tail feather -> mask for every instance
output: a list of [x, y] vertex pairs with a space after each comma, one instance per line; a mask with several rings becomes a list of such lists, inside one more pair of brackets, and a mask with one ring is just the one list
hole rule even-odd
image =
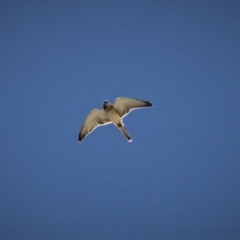
[[130, 135], [127, 131], [125, 127], [124, 126], [120, 126], [122, 127], [119, 127], [119, 130], [122, 132], [129, 142], [132, 142], [132, 139]]

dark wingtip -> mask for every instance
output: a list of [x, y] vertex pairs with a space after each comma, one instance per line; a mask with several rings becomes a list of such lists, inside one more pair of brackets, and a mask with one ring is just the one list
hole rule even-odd
[[153, 106], [153, 103], [152, 102], [148, 102], [149, 106]]

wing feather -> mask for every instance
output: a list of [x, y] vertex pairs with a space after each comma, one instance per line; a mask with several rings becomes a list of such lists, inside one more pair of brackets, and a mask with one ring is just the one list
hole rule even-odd
[[93, 109], [87, 117], [79, 133], [79, 137], [78, 141], [81, 141], [89, 134], [95, 129], [99, 126], [104, 126], [102, 125], [110, 124], [111, 122], [109, 118], [107, 116], [104, 110], [97, 109]]
[[121, 118], [123, 118], [132, 110], [146, 107], [150, 107], [154, 105], [151, 102], [147, 101], [130, 98], [124, 97], [120, 97], [118, 98], [117, 98], [114, 104], [114, 106], [118, 112]]

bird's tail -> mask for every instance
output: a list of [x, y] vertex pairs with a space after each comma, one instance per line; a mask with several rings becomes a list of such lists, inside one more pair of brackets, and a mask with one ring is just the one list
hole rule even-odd
[[119, 130], [122, 132], [129, 142], [132, 142], [132, 139], [130, 135], [124, 126], [119, 126]]

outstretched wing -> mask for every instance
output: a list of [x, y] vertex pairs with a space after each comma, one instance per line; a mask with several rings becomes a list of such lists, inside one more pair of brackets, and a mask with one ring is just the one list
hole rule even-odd
[[125, 117], [130, 111], [135, 109], [147, 107], [151, 107], [153, 104], [151, 102], [147, 101], [130, 98], [122, 97], [118, 97], [120, 98], [117, 98], [114, 104], [114, 106], [118, 112], [121, 118]]
[[104, 110], [95, 109], [90, 112], [90, 113], [87, 117], [79, 133], [79, 136], [78, 141], [81, 141], [89, 134], [95, 129], [99, 126], [100, 126], [112, 123], [111, 122], [109, 118], [108, 118]]

